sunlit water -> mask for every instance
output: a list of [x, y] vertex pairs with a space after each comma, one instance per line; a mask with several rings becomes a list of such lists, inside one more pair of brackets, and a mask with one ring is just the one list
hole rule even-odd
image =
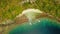
[[22, 24], [17, 26], [18, 27], [13, 28], [9, 33], [10, 34], [60, 34], [60, 26], [57, 21], [53, 20], [49, 18], [41, 18], [32, 22], [32, 25], [28, 22]]

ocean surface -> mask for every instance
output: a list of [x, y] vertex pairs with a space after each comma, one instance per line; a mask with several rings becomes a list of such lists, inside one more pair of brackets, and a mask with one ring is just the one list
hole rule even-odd
[[9, 31], [9, 34], [60, 34], [60, 23], [55, 20], [53, 20], [49, 18], [42, 18], [38, 19], [34, 20], [36, 21], [31, 22], [31, 25], [30, 22], [26, 22], [22, 24], [17, 26]]

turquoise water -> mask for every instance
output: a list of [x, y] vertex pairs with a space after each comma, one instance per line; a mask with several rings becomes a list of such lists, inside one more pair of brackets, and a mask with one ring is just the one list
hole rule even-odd
[[37, 20], [32, 22], [32, 25], [29, 24], [29, 22], [27, 22], [23, 24], [19, 25], [11, 30], [9, 33], [10, 34], [60, 34], [60, 26], [57, 21], [47, 18], [41, 18]]

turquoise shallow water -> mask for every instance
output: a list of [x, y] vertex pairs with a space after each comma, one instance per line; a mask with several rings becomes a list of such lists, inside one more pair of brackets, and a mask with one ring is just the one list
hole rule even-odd
[[23, 24], [19, 25], [11, 30], [9, 33], [10, 34], [60, 34], [60, 26], [57, 21], [47, 18], [41, 18], [37, 20], [32, 22], [32, 25], [29, 24], [29, 22], [27, 22]]

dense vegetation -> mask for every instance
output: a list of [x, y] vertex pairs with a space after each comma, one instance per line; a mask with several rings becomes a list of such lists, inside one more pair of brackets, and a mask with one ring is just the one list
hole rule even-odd
[[42, 11], [47, 12], [45, 13], [50, 13], [52, 15], [56, 17], [60, 17], [60, 0], [36, 0], [36, 1], [32, 3], [28, 2], [22, 3], [21, 2], [25, 0], [0, 0], [0, 21], [1, 21], [9, 19], [14, 19], [16, 15], [20, 14], [24, 9], [31, 8], [37, 8], [41, 10]]
[[[25, 0], [0, 0], [0, 25], [2, 21], [10, 19], [13, 19], [25, 9], [32, 8], [36, 8], [40, 9], [40, 10], [50, 14], [56, 17], [59, 17], [60, 19], [60, 0], [37, 0], [34, 2], [33, 3], [27, 2], [21, 3]], [[9, 31], [9, 28], [13, 28], [11, 27], [8, 28], [8, 26], [6, 27], [4, 27], [2, 28], [6, 30], [5, 32], [7, 32], [8, 29]], [[6, 33], [2, 33], [5, 34], [6, 34]], [[0, 30], [1, 30], [1, 29], [0, 28]]]

